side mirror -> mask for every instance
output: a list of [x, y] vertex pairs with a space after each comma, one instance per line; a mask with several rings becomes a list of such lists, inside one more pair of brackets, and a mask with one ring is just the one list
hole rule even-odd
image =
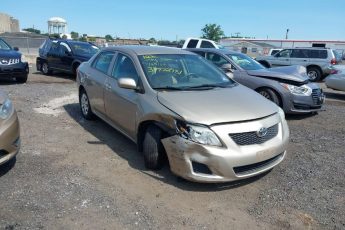
[[221, 67], [222, 70], [226, 72], [231, 72], [232, 73], [234, 69], [233, 65], [229, 63], [225, 64], [224, 63]]
[[13, 47], [14, 52], [15, 51], [19, 51], [19, 48], [17, 47]]
[[69, 56], [72, 56], [71, 52], [70, 52], [66, 50], [65, 49], [65, 53], [64, 51], [65, 55]]
[[128, 89], [137, 90], [137, 84], [134, 79], [130, 78], [119, 78], [118, 80], [118, 84], [120, 88]]

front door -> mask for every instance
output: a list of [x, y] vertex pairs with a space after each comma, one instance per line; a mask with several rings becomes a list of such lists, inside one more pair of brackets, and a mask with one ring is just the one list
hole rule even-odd
[[285, 49], [276, 54], [271, 62], [271, 65], [274, 66], [286, 66], [291, 65], [291, 59], [290, 61], [291, 55], [291, 49]]
[[138, 83], [139, 78], [134, 64], [132, 60], [127, 56], [123, 54], [119, 53], [117, 56], [110, 78], [109, 76], [105, 85], [104, 98], [107, 117], [113, 122], [113, 124], [125, 134], [134, 140], [136, 139], [135, 135], [137, 119], [137, 113], [138, 109], [137, 105], [138, 95], [136, 91], [128, 89], [124, 89], [119, 87], [117, 82], [119, 78], [130, 78], [134, 79]]

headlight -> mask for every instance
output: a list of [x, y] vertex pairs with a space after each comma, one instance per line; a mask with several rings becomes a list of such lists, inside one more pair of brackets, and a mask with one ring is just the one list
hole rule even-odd
[[12, 114], [14, 110], [12, 103], [9, 99], [6, 99], [2, 105], [0, 107], [0, 118], [5, 120], [5, 119], [9, 118]]
[[198, 125], [193, 125], [185, 123], [181, 121], [177, 121], [175, 122], [176, 126], [176, 130], [179, 135], [184, 138], [197, 143], [206, 145], [217, 146], [222, 146], [221, 142], [220, 141], [213, 131], [208, 128], [209, 127]]
[[282, 110], [279, 106], [278, 108], [278, 112], [282, 120], [285, 120], [285, 112], [283, 110], [283, 108]]
[[28, 62], [26, 57], [24, 56], [26, 55], [22, 55], [20, 59], [21, 62]]
[[288, 90], [293, 94], [295, 95], [310, 96], [312, 94], [312, 90], [309, 86], [305, 85], [299, 86], [290, 85], [285, 83], [281, 83], [282, 86]]

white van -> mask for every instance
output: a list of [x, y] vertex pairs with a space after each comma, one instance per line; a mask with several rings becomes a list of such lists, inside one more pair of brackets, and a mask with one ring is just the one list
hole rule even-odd
[[184, 43], [182, 49], [191, 48], [209, 48], [224, 49], [225, 47], [219, 44], [214, 41], [206, 39], [198, 38], [187, 38]]

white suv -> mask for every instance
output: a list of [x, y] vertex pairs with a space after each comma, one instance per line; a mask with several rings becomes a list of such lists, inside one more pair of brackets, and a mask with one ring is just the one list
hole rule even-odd
[[184, 43], [182, 49], [193, 48], [209, 48], [224, 49], [224, 47], [223, 46], [219, 44], [214, 41], [206, 39], [198, 38], [187, 38]]

